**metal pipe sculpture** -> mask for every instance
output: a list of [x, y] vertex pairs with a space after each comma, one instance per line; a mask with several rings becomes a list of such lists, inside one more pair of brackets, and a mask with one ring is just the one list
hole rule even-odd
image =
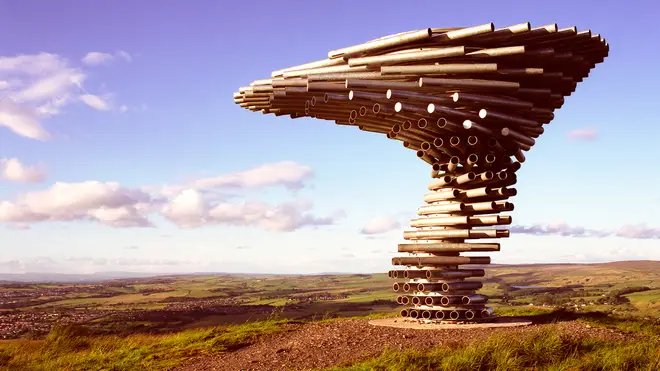
[[486, 306], [489, 297], [477, 294], [485, 270], [460, 268], [464, 265], [490, 263], [489, 256], [460, 256], [464, 252], [499, 252], [499, 243], [471, 243], [465, 241], [509, 237], [509, 230], [496, 227], [511, 224], [511, 216], [499, 214], [515, 209], [508, 199], [516, 194], [516, 172], [530, 149], [554, 117], [554, 113], [596, 65], [608, 55], [610, 45], [597, 34], [571, 27], [559, 29], [556, 24], [532, 28], [528, 22], [496, 29], [492, 23], [466, 28], [430, 28], [388, 36], [357, 45], [330, 51], [327, 59], [275, 71], [270, 78], [255, 81], [234, 94], [234, 102], [250, 110], [294, 118], [307, 117], [333, 121], [339, 125], [356, 127], [363, 131], [378, 133], [399, 141], [432, 167], [429, 193], [424, 196], [425, 205], [418, 208], [419, 217], [410, 221], [413, 230], [403, 232], [407, 243], [398, 245], [398, 251], [406, 255], [392, 258], [392, 264], [407, 269], [390, 271], [389, 276], [397, 281], [391, 287], [399, 294], [396, 302], [407, 307], [400, 314], [411, 319], [430, 321], [483, 321], [493, 319], [493, 309]]

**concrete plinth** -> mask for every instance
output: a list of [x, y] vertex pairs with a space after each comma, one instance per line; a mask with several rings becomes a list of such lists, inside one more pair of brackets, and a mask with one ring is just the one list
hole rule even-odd
[[436, 330], [447, 329], [464, 329], [487, 328], [510, 327], [518, 327], [531, 325], [532, 322], [524, 319], [512, 317], [495, 317], [491, 322], [471, 323], [465, 323], [461, 324], [457, 323], [438, 323], [418, 321], [402, 318], [391, 318], [377, 319], [369, 321], [369, 324], [376, 326], [412, 329]]

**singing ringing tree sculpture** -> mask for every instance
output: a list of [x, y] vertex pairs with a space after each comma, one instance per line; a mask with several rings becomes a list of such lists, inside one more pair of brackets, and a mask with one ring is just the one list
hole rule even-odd
[[554, 113], [596, 65], [608, 55], [609, 46], [603, 38], [588, 31], [578, 31], [575, 27], [559, 28], [554, 24], [532, 28], [529, 22], [496, 29], [492, 23], [466, 28], [431, 28], [392, 35], [350, 47], [330, 51], [326, 59], [276, 71], [267, 79], [257, 80], [234, 93], [234, 101], [245, 109], [294, 118], [310, 117], [385, 135], [390, 139], [398, 140], [432, 168], [429, 191], [410, 226], [416, 229], [404, 232], [405, 243], [397, 247], [402, 256], [393, 258], [392, 263], [405, 268], [389, 271], [398, 302], [406, 307], [400, 313], [406, 318], [431, 321], [485, 321], [493, 318], [493, 310], [487, 306], [488, 297], [478, 294], [485, 273], [483, 268], [462, 266], [490, 264], [490, 256], [465, 256], [460, 253], [500, 251], [499, 242], [469, 242], [482, 239], [491, 240], [509, 236], [510, 215], [502, 214], [515, 209], [509, 198], [516, 195], [516, 172], [525, 160], [524, 152], [529, 151], [554, 117]]

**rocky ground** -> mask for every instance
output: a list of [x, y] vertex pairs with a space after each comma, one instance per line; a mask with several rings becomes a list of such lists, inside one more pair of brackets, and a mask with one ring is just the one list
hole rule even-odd
[[[181, 371], [214, 370], [248, 370], [255, 371], [316, 369], [353, 363], [379, 355], [386, 348], [397, 350], [414, 348], [424, 350], [443, 345], [456, 346], [483, 339], [494, 333], [509, 333], [514, 337], [523, 332], [542, 331], [547, 325], [537, 325], [515, 328], [494, 328], [443, 330], [418, 330], [371, 326], [366, 319], [359, 319], [319, 323], [286, 325], [283, 332], [263, 336], [250, 346], [228, 353], [199, 359], [177, 369]], [[552, 326], [573, 336], [608, 339], [625, 339], [626, 335], [607, 329], [593, 328], [577, 322], [564, 322]]]

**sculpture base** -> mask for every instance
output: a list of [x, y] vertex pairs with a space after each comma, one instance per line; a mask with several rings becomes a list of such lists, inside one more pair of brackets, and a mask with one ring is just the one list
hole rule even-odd
[[448, 329], [467, 329], [486, 328], [509, 327], [518, 327], [531, 325], [532, 322], [521, 318], [509, 317], [493, 317], [487, 322], [471, 322], [457, 323], [461, 321], [439, 321], [415, 320], [399, 317], [397, 318], [391, 318], [377, 319], [369, 321], [369, 325], [379, 326], [399, 328], [412, 329], [439, 330]]

